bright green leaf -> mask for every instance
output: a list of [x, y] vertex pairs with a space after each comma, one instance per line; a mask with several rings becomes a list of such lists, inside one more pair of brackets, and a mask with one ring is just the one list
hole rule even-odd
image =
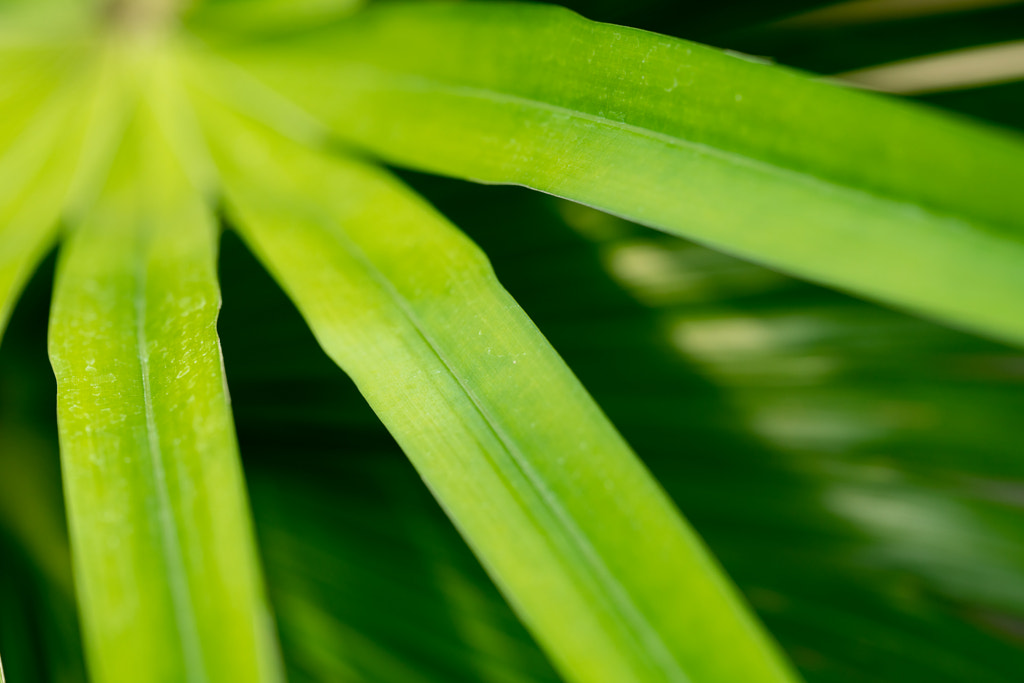
[[88, 660], [94, 683], [153, 681], [280, 681], [273, 629], [264, 596], [216, 334], [219, 293], [215, 278], [217, 225], [170, 147], [167, 133], [146, 101], [135, 119], [97, 201], [86, 209], [62, 250], [51, 319], [50, 354], [57, 378], [61, 450], [75, 573]]
[[482, 252], [427, 205], [384, 172], [360, 162], [317, 155], [209, 107], [205, 108], [209, 138], [222, 172], [229, 209], [246, 241], [292, 297], [327, 353], [349, 373], [504, 592], [568, 679], [575, 681], [792, 681], [796, 678], [689, 527], [565, 365], [496, 280]]
[[257, 49], [222, 48], [276, 91], [295, 101], [343, 138], [395, 163], [480, 181], [521, 184], [562, 196], [809, 278], [925, 313], [1005, 339], [1024, 342], [1024, 192], [1024, 144], [1017, 136], [902, 103], [823, 83], [801, 74], [681, 40], [621, 27], [592, 23], [560, 8], [509, 4], [406, 3], [377, 6], [331, 28]]
[[[5, 115], [0, 122], [0, 176], [8, 180], [0, 189], [0, 339], [17, 296], [40, 260], [56, 239], [56, 230], [63, 202], [77, 162], [84, 126], [73, 124], [74, 105], [82, 92], [83, 74], [62, 68], [56, 55], [32, 51], [13, 61], [19, 67], [5, 74], [5, 82], [0, 88], [0, 101]], [[58, 134], [64, 131], [64, 146], [58, 145]]]

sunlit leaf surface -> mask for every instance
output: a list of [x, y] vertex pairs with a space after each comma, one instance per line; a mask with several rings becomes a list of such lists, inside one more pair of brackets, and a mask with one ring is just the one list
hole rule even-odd
[[214, 221], [172, 150], [148, 98], [139, 107], [100, 195], [62, 249], [51, 320], [50, 353], [58, 383], [58, 407], [65, 492], [67, 496], [76, 581], [92, 681], [278, 681], [276, 647], [257, 565], [215, 327], [220, 298], [214, 275], [216, 229]]
[[402, 3], [382, 5], [316, 33], [247, 49], [247, 44], [222, 48], [269, 86], [297, 102], [345, 140], [399, 164], [473, 180], [520, 184], [556, 194], [804, 276], [945, 319], [1007, 340], [1024, 341], [1022, 254], [1024, 222], [1024, 139], [848, 89], [840, 88], [739, 55], [640, 31], [590, 22], [559, 8], [495, 4]]

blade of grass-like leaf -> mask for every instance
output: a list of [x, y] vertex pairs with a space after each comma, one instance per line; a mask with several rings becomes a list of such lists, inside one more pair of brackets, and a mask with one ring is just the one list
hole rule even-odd
[[796, 678], [699, 541], [561, 360], [495, 279], [484, 255], [426, 204], [384, 172], [364, 164], [318, 156], [235, 117], [227, 118], [210, 104], [205, 108], [209, 136], [223, 174], [228, 204], [246, 241], [289, 293], [329, 355], [350, 374], [496, 580], [564, 674], [573, 681], [788, 681]]
[[162, 131], [143, 106], [121, 148], [101, 195], [72, 233], [61, 255], [51, 320], [50, 353], [58, 383], [58, 406], [62, 459], [77, 586], [92, 680], [101, 683], [120, 681], [270, 681], [280, 680], [275, 644], [260, 577], [215, 328], [220, 296], [215, 278], [216, 223], [188, 181]]
[[[372, 680], [381, 683], [405, 683], [405, 678], [378, 675], [376, 653], [410, 665], [420, 676], [439, 683], [554, 683], [562, 680], [516, 618], [393, 440], [350, 380], [321, 352], [297, 310], [233, 232], [223, 236], [219, 266], [225, 304], [218, 326], [232, 383], [232, 400], [268, 583], [290, 681]], [[319, 620], [345, 626], [318, 631], [316, 622], [288, 609], [281, 596], [310, 605], [304, 610], [319, 612]], [[335, 640], [352, 629], [374, 644], [374, 649], [362, 649], [355, 639]]]
[[58, 183], [47, 182], [48, 178], [31, 185], [0, 209], [0, 337], [1, 339], [12, 309], [20, 291], [40, 260], [54, 240], [62, 193]]
[[226, 54], [331, 127], [336, 134], [395, 163], [480, 181], [522, 184], [588, 204], [810, 278], [913, 309], [1008, 340], [1024, 341], [1024, 193], [1024, 143], [1013, 135], [865, 93], [831, 86], [790, 71], [691, 43], [631, 29], [589, 22], [559, 8], [510, 4], [426, 3], [379, 5], [318, 34], [254, 49], [222, 47]]
[[22, 62], [14, 78], [6, 81], [3, 94], [4, 118], [0, 126], [0, 225], [0, 340], [20, 290], [55, 240], [60, 213], [80, 160], [80, 154], [87, 131], [91, 130], [94, 117], [82, 116], [76, 110], [94, 82], [96, 71], [88, 66], [84, 69], [61, 68], [59, 57], [44, 54], [33, 56]]

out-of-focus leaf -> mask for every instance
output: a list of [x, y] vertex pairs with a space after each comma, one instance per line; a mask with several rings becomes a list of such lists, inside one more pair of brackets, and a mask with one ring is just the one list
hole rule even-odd
[[852, 84], [876, 91], [903, 94], [920, 94], [967, 89], [1020, 81], [1024, 80], [1024, 41], [1018, 40], [999, 44], [976, 46], [962, 50], [923, 56], [888, 64], [884, 64], [841, 74], [838, 77]]
[[792, 680], [793, 674], [749, 615], [700, 543], [566, 367], [497, 282], [482, 254], [462, 235], [389, 175], [364, 163], [318, 155], [208, 105], [208, 136], [223, 176], [228, 205], [240, 232], [297, 304], [328, 354], [347, 371], [398, 441], [486, 567], [567, 678], [577, 681], [645, 681]]
[[[411, 470], [393, 446], [386, 451], [350, 453], [332, 463], [315, 464], [305, 453], [299, 457], [312, 469], [285, 476], [268, 460], [253, 468], [253, 496], [272, 592], [281, 624], [284, 650], [293, 656], [290, 677], [302, 671], [318, 680], [427, 681], [498, 683], [560, 681], [555, 674]], [[321, 487], [308, 475], [315, 471], [325, 480]], [[272, 449], [256, 447], [258, 457]]]
[[[183, 146], [163, 124], [168, 116], [152, 97], [143, 101], [98, 200], [86, 209], [62, 251], [51, 318], [50, 355], [57, 378], [61, 452], [78, 595], [92, 680], [98, 683], [121, 681], [274, 681], [280, 679], [273, 628], [265, 602], [215, 330], [220, 297], [215, 278], [216, 224], [173, 151]], [[167, 93], [158, 61], [146, 72], [156, 92]]]
[[322, 32], [253, 50], [222, 48], [272, 88], [295, 101], [345, 139], [395, 163], [486, 182], [522, 184], [568, 198], [823, 282], [913, 309], [1004, 339], [1024, 340], [1022, 257], [1024, 143], [1020, 138], [890, 100], [814, 81], [806, 76], [680, 40], [629, 29], [591, 23], [556, 7], [424, 3], [377, 6]]
[[89, 117], [73, 118], [78, 100], [86, 92], [83, 82], [89, 83], [89, 69], [72, 69], [68, 63], [71, 55], [57, 51], [31, 49], [10, 60], [1, 62], [5, 83], [0, 88], [0, 101], [4, 114], [0, 127], [0, 174], [6, 181], [0, 189], [0, 340], [19, 292], [39, 262], [55, 241], [58, 221], [65, 197], [78, 162], [78, 153], [90, 123]]
[[98, 0], [6, 0], [0, 3], [0, 51], [12, 46], [41, 45], [53, 46], [80, 40], [88, 31], [95, 18]]

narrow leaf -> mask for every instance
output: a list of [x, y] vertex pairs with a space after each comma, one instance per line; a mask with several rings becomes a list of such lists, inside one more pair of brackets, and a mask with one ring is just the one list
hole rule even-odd
[[215, 278], [216, 223], [184, 174], [152, 112], [143, 106], [120, 150], [100, 197], [84, 214], [61, 254], [51, 320], [50, 354], [58, 382], [58, 406], [62, 459], [76, 582], [92, 680], [98, 683], [126, 681], [274, 681], [280, 679], [273, 631], [263, 593], [216, 333], [219, 293]]
[[20, 64], [22, 70], [0, 86], [0, 101], [5, 115], [0, 123], [0, 178], [5, 179], [0, 189], [0, 340], [19, 293], [40, 260], [54, 242], [61, 208], [77, 163], [77, 154], [85, 127], [73, 119], [75, 97], [82, 95], [85, 78], [81, 72], [66, 72], [54, 67], [47, 55], [36, 55]]
[[518, 612], [567, 678], [577, 682], [667, 681], [791, 681], [796, 678], [702, 544], [558, 356], [496, 280], [483, 253], [424, 202], [383, 171], [363, 163], [317, 155], [233, 117], [208, 112], [208, 136], [223, 174], [229, 208], [245, 240], [292, 297], [327, 353], [349, 373]]
[[593, 23], [556, 7], [487, 3], [407, 3], [376, 6], [319, 34], [251, 48], [221, 48], [265, 82], [331, 127], [335, 134], [394, 163], [486, 182], [517, 183], [563, 196], [799, 275], [922, 312], [1011, 341], [1024, 342], [1024, 142], [1017, 136], [867, 93], [832, 86], [791, 71], [688, 42], [628, 28]]

